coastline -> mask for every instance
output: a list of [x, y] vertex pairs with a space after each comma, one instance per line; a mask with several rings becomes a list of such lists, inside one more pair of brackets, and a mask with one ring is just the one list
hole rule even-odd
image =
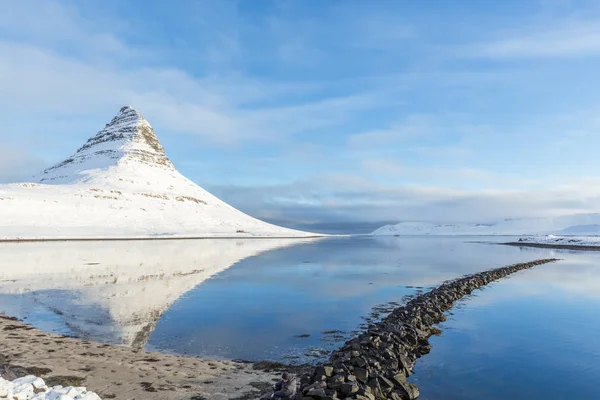
[[557, 249], [570, 250], [593, 251], [600, 251], [600, 246], [573, 245], [552, 244], [548, 243], [538, 243], [516, 242], [508, 242], [504, 243], [500, 243], [498, 244], [517, 247], [527, 247], [540, 248]]
[[100, 241], [138, 241], [161, 240], [202, 240], [225, 239], [229, 240], [234, 239], [238, 240], [241, 239], [308, 239], [343, 236], [345, 235], [340, 235], [315, 234], [304, 236], [212, 236], [208, 235], [204, 236], [178, 236], [174, 235], [154, 236], [113, 237], [66, 237], [14, 238], [10, 237], [4, 238], [0, 237], [0, 243], [33, 242], [77, 242]]
[[101, 399], [154, 400], [196, 400], [255, 399], [280, 376], [278, 372], [267, 372], [254, 369], [252, 364], [225, 360], [211, 360], [152, 352], [115, 345], [102, 344], [43, 332], [13, 318], [0, 314], [0, 375], [9, 379], [34, 374], [55, 385], [72, 386], [84, 386], [100, 395]]

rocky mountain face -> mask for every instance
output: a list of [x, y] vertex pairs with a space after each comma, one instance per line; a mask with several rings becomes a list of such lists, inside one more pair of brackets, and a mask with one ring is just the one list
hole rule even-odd
[[152, 127], [138, 111], [129, 106], [123, 106], [118, 113], [104, 128], [91, 138], [71, 156], [65, 160], [45, 170], [39, 178], [39, 183], [51, 184], [57, 181], [64, 183], [64, 179], [72, 178], [76, 181], [80, 178], [81, 172], [87, 169], [105, 168], [114, 165], [134, 162], [154, 166], [159, 166], [174, 171], [174, 167], [165, 152]]

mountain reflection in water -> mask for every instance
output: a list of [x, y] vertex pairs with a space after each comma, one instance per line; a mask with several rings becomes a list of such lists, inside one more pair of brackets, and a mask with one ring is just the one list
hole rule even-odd
[[[228, 268], [241, 260], [278, 248], [311, 241], [307, 239], [206, 239], [202, 240], [56, 242], [0, 243], [0, 312], [28, 319], [30, 323], [42, 329], [65, 333], [96, 341], [143, 347], [161, 315], [181, 296], [215, 274]], [[61, 320], [58, 326], [46, 329], [43, 322], [48, 319]]]

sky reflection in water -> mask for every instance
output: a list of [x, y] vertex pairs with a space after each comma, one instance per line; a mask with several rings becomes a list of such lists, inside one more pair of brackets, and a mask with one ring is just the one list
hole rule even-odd
[[598, 399], [597, 384], [600, 380], [600, 343], [596, 340], [600, 335], [600, 253], [562, 253], [557, 255], [566, 260], [517, 274], [474, 293], [471, 297], [462, 301], [445, 323], [441, 324], [442, 336], [431, 338], [432, 352], [417, 363], [413, 380], [421, 389], [421, 399], [437, 400], [504, 399], [516, 398], [553, 400], [572, 399]]
[[[305, 355], [320, 349], [331, 350], [346, 339], [322, 332], [340, 330], [350, 334], [362, 324], [374, 306], [392, 302], [402, 302], [405, 297], [449, 279], [488, 268], [532, 259], [551, 252], [537, 249], [536, 254], [515, 248], [470, 242], [469, 238], [362, 238], [331, 239], [280, 249], [245, 260], [207, 281], [181, 298], [163, 315], [149, 341], [151, 347], [180, 353], [257, 360], [265, 359], [303, 362], [312, 358]], [[297, 335], [311, 335], [301, 339]]]

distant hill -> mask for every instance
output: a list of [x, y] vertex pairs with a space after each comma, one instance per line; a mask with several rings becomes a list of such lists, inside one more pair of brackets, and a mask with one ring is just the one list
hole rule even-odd
[[588, 236], [600, 235], [600, 224], [594, 224], [590, 225], [579, 225], [571, 226], [561, 230], [558, 234], [567, 235], [590, 235]]
[[507, 219], [493, 224], [437, 224], [425, 222], [404, 222], [393, 225], [386, 225], [374, 231], [372, 235], [539, 235], [548, 234], [581, 235], [600, 234], [600, 214], [581, 214], [551, 218], [521, 218]]

